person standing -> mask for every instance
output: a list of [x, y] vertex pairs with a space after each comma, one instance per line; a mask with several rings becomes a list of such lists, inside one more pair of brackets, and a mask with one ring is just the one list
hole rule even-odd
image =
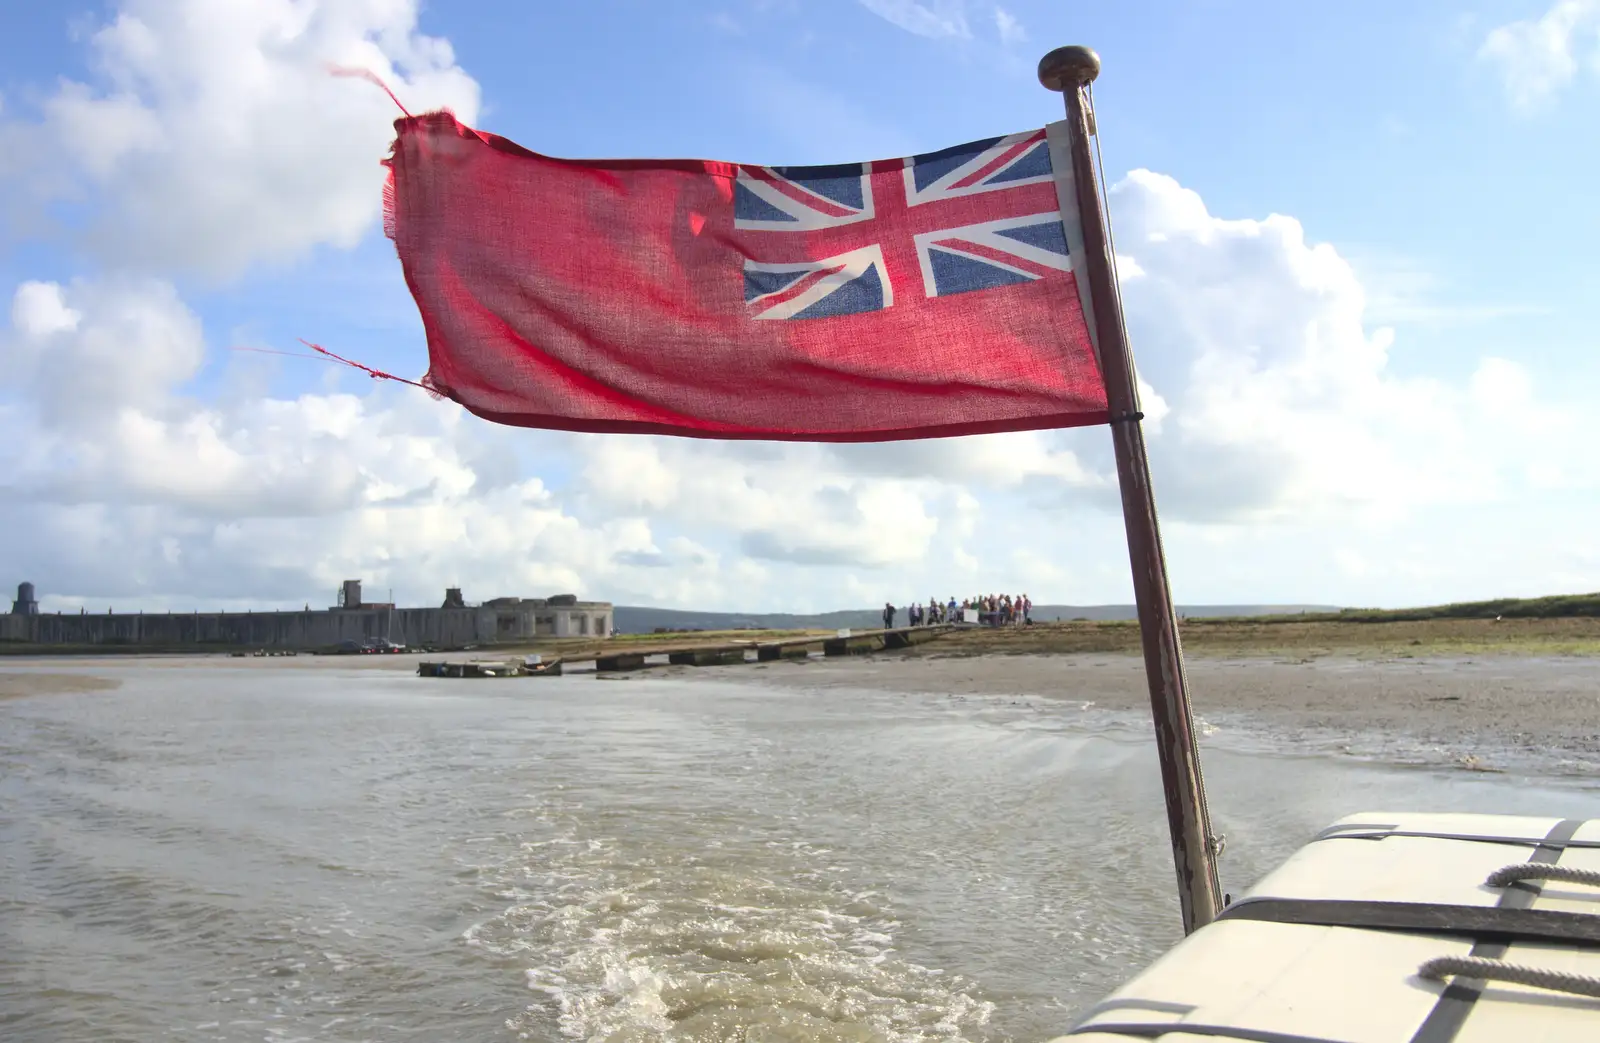
[[896, 610], [892, 603], [886, 602], [883, 611], [883, 629], [892, 629]]

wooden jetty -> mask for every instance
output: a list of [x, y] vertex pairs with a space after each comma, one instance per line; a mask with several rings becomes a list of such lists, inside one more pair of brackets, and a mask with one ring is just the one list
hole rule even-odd
[[594, 662], [596, 673], [628, 672], [666, 664], [702, 667], [743, 664], [753, 661], [766, 662], [805, 658], [818, 650], [825, 656], [861, 655], [889, 649], [901, 649], [929, 641], [958, 628], [958, 624], [933, 625], [809, 635], [786, 638], [647, 645], [618, 650], [604, 649], [586, 652], [566, 652], [536, 663], [525, 659], [464, 661], [421, 661], [417, 667], [418, 676], [458, 678], [487, 678], [561, 675], [563, 664]]
[[828, 636], [823, 634], [773, 640], [737, 641], [687, 646], [670, 646], [598, 652], [590, 656], [569, 654], [567, 661], [595, 661], [596, 672], [607, 673], [646, 669], [649, 659], [665, 657], [669, 664], [703, 667], [747, 663], [753, 651], [755, 662], [766, 662], [806, 657], [816, 650], [827, 656], [859, 655], [890, 649], [901, 649], [935, 639], [955, 629], [955, 624], [934, 625], [853, 632], [843, 635]]

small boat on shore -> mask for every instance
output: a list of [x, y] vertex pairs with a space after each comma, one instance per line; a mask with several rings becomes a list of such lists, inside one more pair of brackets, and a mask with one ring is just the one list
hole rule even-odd
[[1589, 1043], [1600, 1039], [1600, 821], [1484, 815], [1367, 813], [1341, 819], [1105, 1001], [1091, 1008], [1058, 1043], [1123, 1043], [1135, 1039], [1190, 1043], [1206, 1040], [1248, 1040], [1264, 1043]]
[[430, 677], [465, 678], [541, 677], [562, 676], [562, 658], [544, 659], [538, 656], [529, 656], [521, 660], [452, 662], [446, 661], [419, 661], [417, 672], [419, 676]]
[[525, 666], [525, 674], [539, 676], [561, 676], [563, 664], [562, 660], [559, 658]]

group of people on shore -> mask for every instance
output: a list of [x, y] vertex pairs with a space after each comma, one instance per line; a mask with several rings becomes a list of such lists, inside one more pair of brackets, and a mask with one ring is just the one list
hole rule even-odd
[[[913, 603], [906, 607], [907, 626], [919, 626], [961, 622], [992, 626], [1031, 625], [1032, 602], [1026, 593], [1014, 597], [1008, 594], [980, 596], [964, 599], [959, 602], [953, 597], [942, 603], [937, 598], [930, 598], [926, 605]], [[891, 603], [886, 603], [883, 612], [883, 624], [885, 629], [893, 628], [899, 610]]]
[[972, 604], [978, 616], [977, 622], [992, 626], [1028, 625], [1032, 623], [1031, 614], [1033, 603], [1026, 593], [1014, 596], [1007, 594], [986, 596], [972, 599]]

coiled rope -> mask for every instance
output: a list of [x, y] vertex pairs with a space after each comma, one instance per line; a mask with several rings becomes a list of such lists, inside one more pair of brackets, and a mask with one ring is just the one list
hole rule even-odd
[[[1424, 979], [1439, 980], [1453, 976], [1489, 981], [1502, 981], [1571, 994], [1600, 998], [1600, 978], [1520, 965], [1474, 956], [1447, 956], [1430, 959], [1419, 966], [1418, 975]], [[1538, 863], [1524, 863], [1504, 866], [1490, 874], [1484, 883], [1489, 887], [1502, 888], [1523, 880], [1555, 881], [1600, 887], [1600, 871]]]
[[1558, 881], [1600, 887], [1600, 871], [1537, 863], [1508, 865], [1491, 873], [1485, 882], [1489, 887], [1502, 888], [1519, 881], [1532, 879]]
[[1600, 998], [1600, 978], [1506, 963], [1496, 960], [1477, 957], [1448, 956], [1433, 958], [1423, 963], [1418, 971], [1419, 976], [1439, 981], [1448, 976], [1455, 976], [1485, 980], [1505, 981], [1549, 990]]

